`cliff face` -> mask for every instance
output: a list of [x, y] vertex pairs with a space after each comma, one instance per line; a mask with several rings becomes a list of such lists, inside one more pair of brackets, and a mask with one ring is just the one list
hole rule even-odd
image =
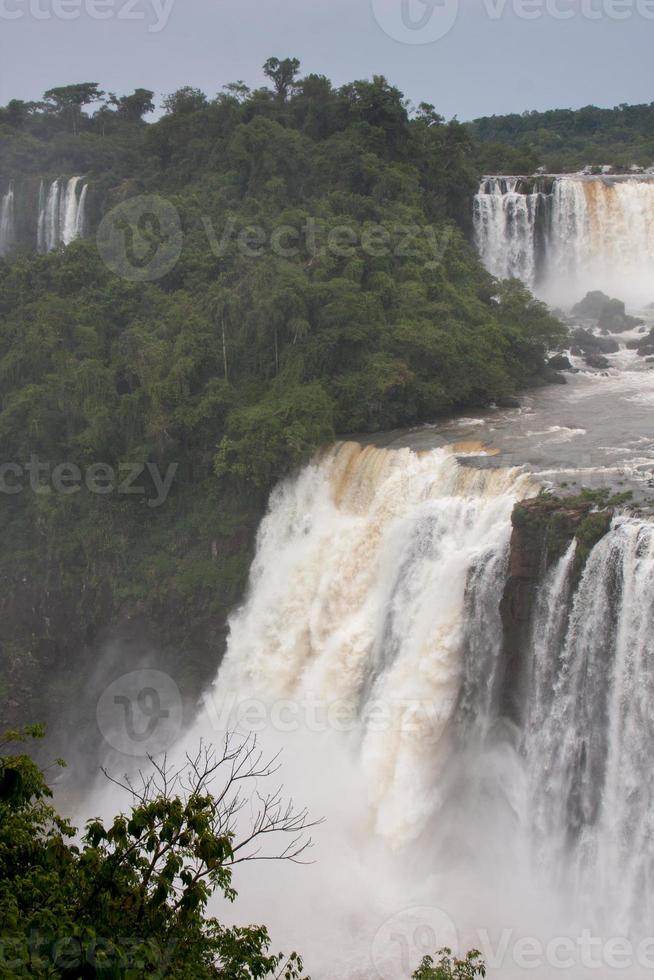
[[504, 640], [504, 661], [506, 665], [503, 708], [506, 715], [517, 723], [520, 719], [525, 685], [527, 681], [523, 653], [528, 648], [534, 605], [539, 588], [547, 571], [566, 551], [573, 538], [578, 541], [573, 576], [578, 581], [590, 550], [609, 530], [616, 504], [624, 502], [622, 498], [610, 498], [608, 491], [596, 491], [569, 498], [559, 498], [544, 494], [516, 505], [512, 517], [513, 530], [511, 539], [509, 573], [500, 607]]
[[[95, 772], [102, 746], [94, 712], [104, 690], [119, 677], [136, 669], [158, 670], [168, 674], [178, 689], [185, 711], [185, 723], [191, 722], [199, 698], [213, 678], [226, 646], [228, 613], [238, 604], [244, 591], [261, 510], [254, 505], [249, 513], [244, 509], [240, 525], [222, 534], [212, 531], [187, 537], [185, 561], [179, 558], [180, 575], [175, 579], [162, 575], [156, 588], [146, 588], [147, 564], [129, 566], [120, 570], [98, 560], [92, 568], [52, 561], [44, 544], [28, 577], [19, 559], [0, 569], [0, 725], [2, 731], [37, 722], [46, 724], [49, 755], [61, 754], [78, 766], [86, 760]], [[133, 552], [146, 550], [145, 540], [132, 540]], [[194, 577], [181, 573], [185, 566], [192, 569]]]

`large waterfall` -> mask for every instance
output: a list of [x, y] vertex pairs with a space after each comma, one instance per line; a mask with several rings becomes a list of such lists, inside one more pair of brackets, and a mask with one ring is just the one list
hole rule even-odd
[[[462, 947], [480, 946], [497, 978], [524, 977], [519, 943], [541, 942], [541, 958], [527, 972], [537, 978], [598, 976], [576, 944], [579, 936], [637, 936], [654, 921], [654, 775], [649, 754], [654, 738], [654, 524], [618, 516], [579, 574], [574, 543], [542, 575], [520, 664], [507, 667], [500, 610], [509, 572], [512, 507], [536, 491], [531, 477], [519, 469], [474, 467], [461, 457], [480, 448], [466, 445], [422, 452], [380, 449], [347, 443], [333, 449], [276, 489], [260, 530], [247, 600], [232, 618], [228, 650], [212, 691], [185, 745], [219, 740], [224, 729], [255, 730], [271, 752], [282, 748], [285, 787], [327, 820], [310, 869], [247, 872], [240, 886], [247, 921], [268, 921], [276, 940], [305, 950], [313, 977], [407, 979], [421, 954], [458, 936]], [[552, 961], [552, 936], [573, 946], [568, 971]], [[519, 682], [522, 692], [520, 717], [505, 717], [506, 690]], [[595, 950], [606, 978], [611, 963]], [[628, 977], [642, 976], [636, 963]]]
[[589, 289], [602, 289], [639, 306], [654, 301], [654, 177], [643, 176], [623, 177], [614, 176], [592, 177], [574, 176], [540, 178], [494, 177], [484, 179], [474, 201], [474, 226], [476, 243], [486, 267], [495, 277], [519, 277], [549, 301], [566, 303], [578, 300]]
[[63, 245], [67, 245], [84, 234], [85, 226], [85, 206], [88, 187], [82, 177], [76, 176], [68, 180], [56, 179], [50, 185], [48, 189], [42, 181], [40, 193], [37, 238], [37, 250], [44, 253]]
[[11, 183], [8, 190], [0, 199], [0, 256], [7, 255], [13, 248], [15, 241], [14, 187]]
[[613, 529], [592, 551], [574, 598], [567, 623], [562, 622], [569, 603], [564, 591], [569, 586], [570, 552], [553, 571], [545, 600], [534, 619], [533, 680], [526, 706], [526, 759], [533, 790], [530, 809], [540, 858], [557, 869], [570, 889], [577, 889], [589, 908], [604, 917], [603, 927], [626, 933], [633, 927], [650, 925], [654, 904], [654, 780], [649, 757], [654, 740], [654, 671], [654, 525], [628, 518], [615, 520]]

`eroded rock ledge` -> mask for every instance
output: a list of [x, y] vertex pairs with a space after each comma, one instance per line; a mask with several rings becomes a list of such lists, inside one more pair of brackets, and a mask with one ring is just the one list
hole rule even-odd
[[543, 492], [538, 497], [518, 503], [513, 512], [509, 572], [500, 608], [503, 628], [504, 660], [506, 667], [506, 681], [504, 685], [504, 710], [509, 718], [519, 722], [524, 686], [527, 681], [523, 653], [529, 646], [529, 635], [537, 592], [548, 569], [565, 553], [573, 538], [578, 540], [571, 584], [572, 590], [581, 575], [590, 551], [609, 530], [615, 511], [629, 500], [630, 494], [612, 495], [609, 489], [583, 492], [574, 497], [559, 497]]

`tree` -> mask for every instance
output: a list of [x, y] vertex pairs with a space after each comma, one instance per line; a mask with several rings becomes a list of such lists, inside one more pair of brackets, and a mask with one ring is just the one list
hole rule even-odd
[[251, 94], [250, 88], [241, 80], [237, 80], [237, 81], [225, 84], [223, 87], [224, 91], [227, 93], [227, 97], [231, 97], [240, 103], [247, 101]]
[[425, 956], [420, 966], [414, 973], [411, 980], [474, 980], [486, 977], [486, 969], [480, 954], [477, 950], [470, 951], [463, 960], [455, 958], [449, 948], [443, 948], [437, 953], [438, 962], [434, 961], [433, 957]]
[[144, 115], [154, 112], [155, 104], [153, 100], [154, 95], [153, 91], [137, 87], [131, 95], [118, 97], [110, 93], [109, 99], [110, 103], [116, 107], [118, 114], [131, 122], [138, 122], [142, 120]]
[[62, 87], [53, 88], [45, 92], [43, 97], [46, 104], [50, 106], [52, 110], [67, 118], [71, 125], [73, 134], [78, 135], [83, 107], [102, 100], [104, 92], [99, 89], [98, 83], [92, 82], [86, 82]]
[[168, 114], [175, 114], [182, 115], [191, 113], [206, 107], [207, 103], [207, 97], [201, 90], [189, 86], [185, 86], [166, 96], [165, 96], [162, 103], [165, 110]]
[[263, 68], [264, 73], [273, 83], [277, 95], [283, 103], [295, 87], [295, 80], [300, 68], [300, 61], [296, 58], [287, 58], [281, 61], [277, 57], [272, 57], [265, 62]]
[[[98, 819], [89, 820], [80, 845], [70, 843], [76, 830], [56, 813], [49, 801], [51, 794], [43, 774], [27, 755], [4, 754], [9, 745], [44, 734], [37, 726], [22, 733], [11, 732], [0, 745], [0, 909], [5, 960], [11, 958], [15, 977], [41, 976], [74, 980], [90, 977], [143, 978], [161, 974], [176, 980], [222, 978], [245, 980], [273, 975], [291, 980], [300, 976], [303, 964], [297, 955], [270, 954], [268, 934], [264, 927], [228, 928], [206, 914], [207, 901], [215, 891], [233, 903], [232, 870], [240, 862], [274, 858], [300, 862], [311, 842], [305, 834], [311, 825], [305, 810], [297, 811], [282, 800], [280, 789], [264, 794], [258, 787], [278, 770], [277, 762], [264, 759], [254, 739], [226, 738], [219, 752], [203, 745], [178, 768], [151, 759], [151, 772], [135, 781], [118, 782], [131, 801], [129, 811], [107, 824]], [[247, 786], [256, 787], [257, 805], [252, 808]], [[288, 841], [277, 850], [270, 842], [280, 836]]]

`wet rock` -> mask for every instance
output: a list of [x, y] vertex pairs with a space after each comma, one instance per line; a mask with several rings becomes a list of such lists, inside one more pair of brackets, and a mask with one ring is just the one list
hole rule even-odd
[[611, 338], [598, 336], [583, 328], [577, 328], [572, 335], [573, 345], [575, 349], [579, 349], [584, 355], [589, 354], [608, 354], [617, 352], [620, 348], [619, 343]]
[[588, 292], [584, 298], [572, 308], [572, 312], [575, 316], [586, 319], [598, 320], [601, 315], [605, 305], [611, 301], [609, 296], [598, 290]]
[[603, 370], [610, 366], [606, 357], [602, 354], [587, 354], [584, 358], [586, 365], [594, 369]]
[[542, 374], [543, 379], [546, 383], [555, 384], [566, 384], [567, 380], [565, 376], [547, 365]]
[[541, 583], [552, 564], [563, 555], [573, 538], [577, 537], [577, 549], [573, 571], [574, 581], [578, 580], [590, 551], [609, 529], [612, 515], [609, 490], [581, 494], [573, 498], [561, 498], [546, 494], [518, 503], [513, 511], [509, 571], [500, 607], [502, 621], [505, 674], [503, 681], [503, 712], [513, 721], [520, 723], [523, 714], [530, 667], [523, 654], [529, 649], [534, 607]]
[[603, 333], [618, 333], [633, 329], [644, 321], [626, 314], [624, 302], [610, 297], [600, 291], [590, 291], [584, 299], [573, 308], [572, 313], [581, 319], [594, 321]]
[[506, 408], [508, 409], [521, 407], [521, 403], [519, 399], [514, 396], [502, 396], [497, 399], [496, 403], [499, 408]]
[[567, 356], [563, 354], [557, 354], [549, 359], [548, 366], [553, 369], [558, 371], [565, 370], [572, 370], [572, 366]]
[[610, 333], [618, 333], [633, 329], [643, 323], [643, 321], [635, 317], [626, 314], [625, 305], [622, 301], [611, 299], [605, 306], [599, 318], [598, 323], [599, 328]]
[[654, 328], [649, 331], [649, 333], [635, 340], [627, 342], [626, 347], [631, 350], [635, 350], [638, 355], [642, 357], [648, 357], [654, 355]]

